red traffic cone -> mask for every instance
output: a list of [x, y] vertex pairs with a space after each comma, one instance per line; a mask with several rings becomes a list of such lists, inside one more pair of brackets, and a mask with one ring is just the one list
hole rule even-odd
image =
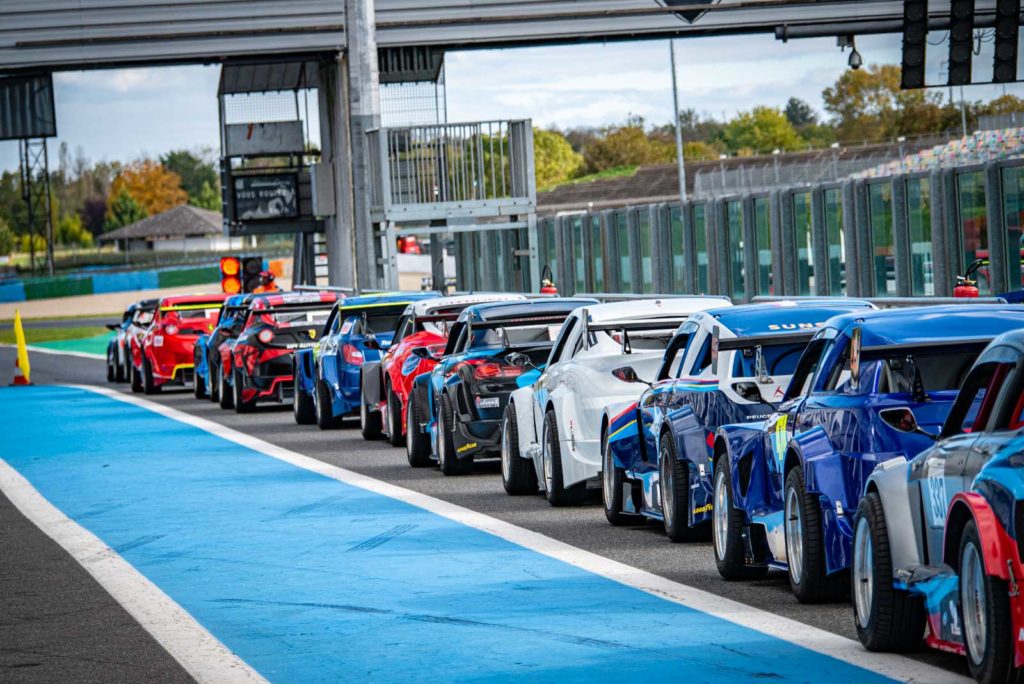
[[15, 369], [13, 381], [11, 385], [15, 386], [22, 385], [29, 385], [31, 384], [23, 372], [18, 359], [16, 356], [15, 361]]

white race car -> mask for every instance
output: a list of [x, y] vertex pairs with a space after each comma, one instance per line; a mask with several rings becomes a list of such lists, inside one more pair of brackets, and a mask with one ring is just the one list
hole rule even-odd
[[553, 506], [578, 505], [585, 497], [588, 484], [600, 485], [602, 435], [607, 419], [635, 402], [645, 385], [636, 380], [652, 381], [675, 329], [693, 312], [732, 305], [728, 298], [698, 296], [639, 300], [596, 305], [576, 310], [563, 325], [545, 367], [534, 383], [513, 392], [502, 420], [501, 458], [503, 485], [509, 495], [543, 492]]

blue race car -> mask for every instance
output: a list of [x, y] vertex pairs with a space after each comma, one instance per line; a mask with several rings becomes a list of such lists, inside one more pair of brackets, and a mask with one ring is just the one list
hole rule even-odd
[[216, 371], [211, 373], [220, 357], [218, 350], [226, 340], [236, 337], [246, 316], [251, 295], [239, 294], [228, 297], [223, 304], [214, 330], [199, 337], [194, 345], [194, 394], [196, 398], [208, 397], [213, 401], [219, 401], [217, 393], [219, 386]]
[[[580, 298], [553, 298], [485, 304], [467, 307], [452, 326], [440, 363], [429, 373], [417, 377], [414, 384], [415, 404], [429, 408], [426, 424], [410, 426], [409, 430], [419, 429], [428, 434], [433, 458], [445, 475], [463, 474], [469, 471], [475, 459], [500, 457], [501, 419], [511, 393], [523, 383], [532, 383], [547, 360], [563, 323], [571, 312], [579, 307], [596, 304], [597, 300]], [[429, 349], [413, 351], [429, 355]]]
[[[654, 384], [641, 395], [638, 401], [610, 420], [602, 449], [603, 496], [606, 517], [613, 526], [650, 520], [662, 521], [669, 539], [676, 542], [706, 536], [711, 511], [712, 437], [721, 424], [768, 417], [777, 405], [800, 356], [811, 336], [824, 321], [839, 313], [870, 310], [872, 305], [861, 300], [831, 300], [788, 301], [721, 308], [694, 313], [680, 327], [666, 350]], [[627, 373], [638, 380], [636, 373], [627, 368]]]
[[[840, 598], [847, 591], [853, 533], [852, 520], [868, 479], [878, 464], [899, 457], [910, 459], [933, 444], [933, 437], [945, 421], [962, 382], [981, 350], [998, 334], [1024, 326], [1024, 306], [976, 305], [926, 307], [857, 313], [834, 317], [816, 334], [799, 361], [779, 411], [763, 422], [724, 426], [714, 441], [715, 466], [713, 543], [719, 573], [728, 580], [763, 576], [770, 567], [787, 570], [794, 595], [803, 603]], [[893, 408], [910, 409], [917, 418], [919, 430], [905, 430], [891, 420]]]
[[322, 430], [339, 427], [344, 417], [359, 413], [364, 437], [374, 440], [382, 435], [382, 423], [379, 409], [370, 410], [362, 400], [361, 367], [365, 362], [379, 361], [383, 350], [389, 346], [400, 318], [410, 303], [440, 297], [434, 292], [378, 294], [345, 298], [337, 303], [326, 322], [318, 344], [314, 348], [298, 350], [294, 357], [295, 394], [293, 401], [293, 410], [296, 422], [300, 424], [316, 423]]

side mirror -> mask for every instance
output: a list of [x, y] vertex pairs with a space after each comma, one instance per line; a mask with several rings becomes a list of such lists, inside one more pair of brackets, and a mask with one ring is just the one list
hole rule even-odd
[[417, 347], [412, 349], [410, 353], [415, 356], [422, 359], [429, 360], [436, 360], [438, 358], [431, 354], [430, 350], [426, 347]]
[[106, 324], [105, 327], [109, 330], [117, 332], [120, 328], [120, 325], [116, 324]]
[[614, 377], [623, 382], [630, 383], [636, 383], [649, 384], [640, 378], [635, 370], [632, 366], [625, 366], [612, 370], [611, 372]]
[[881, 410], [878, 414], [884, 422], [894, 429], [903, 432], [921, 434], [929, 437], [933, 439], [937, 439], [937, 437], [928, 433], [921, 429], [912, 410], [907, 407], [898, 407]]
[[510, 366], [522, 368], [527, 367], [531, 367], [534, 365], [528, 355], [518, 352], [512, 352], [505, 357], [505, 360]]

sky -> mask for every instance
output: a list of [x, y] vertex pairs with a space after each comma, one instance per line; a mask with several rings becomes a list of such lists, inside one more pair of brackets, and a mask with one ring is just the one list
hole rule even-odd
[[[646, 41], [448, 53], [446, 60], [448, 121], [532, 118], [536, 126], [600, 126], [624, 121], [628, 115], [641, 115], [651, 124], [671, 121], [672, 99], [668, 41]], [[193, 66], [72, 72], [55, 75], [58, 141], [51, 140], [51, 165], [55, 167], [59, 142], [65, 142], [73, 155], [79, 148], [89, 160], [127, 161], [147, 156], [155, 157], [172, 149], [218, 148], [216, 92], [220, 68]], [[822, 110], [821, 93], [847, 69], [848, 54], [837, 49], [834, 38], [798, 40], [782, 43], [770, 35], [688, 38], [675, 41], [680, 106], [723, 118], [758, 105], [781, 106], [793, 95]], [[861, 37], [856, 42], [866, 64], [900, 62], [899, 35]], [[0, 141], [0, 169], [17, 169], [17, 143]], [[999, 94], [993, 86], [967, 87], [966, 99], [987, 99]], [[931, 77], [935, 79], [944, 47], [929, 49]], [[985, 51], [975, 60], [980, 67], [992, 63]], [[1024, 87], [1014, 84], [1008, 91], [1024, 97]]]

